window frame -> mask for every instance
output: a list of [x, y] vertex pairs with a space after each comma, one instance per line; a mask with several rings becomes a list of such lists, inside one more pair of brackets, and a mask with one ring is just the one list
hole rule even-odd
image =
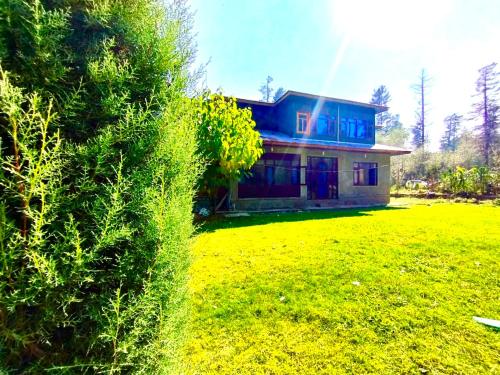
[[[275, 153], [264, 153], [260, 159], [254, 164], [248, 174], [243, 176], [238, 183], [238, 199], [275, 198], [300, 198], [301, 184], [301, 154]], [[289, 179], [285, 180], [278, 178], [280, 168], [288, 169], [290, 174]]]
[[337, 134], [337, 126], [336, 117], [334, 116], [329, 116], [328, 125], [328, 136], [333, 137], [335, 137]]
[[[378, 163], [374, 162], [353, 162], [353, 186], [378, 186]], [[367, 179], [366, 183], [361, 183], [360, 172], [367, 170]], [[374, 183], [370, 183], [371, 178], [370, 171], [374, 169], [375, 170]], [[368, 167], [362, 167], [362, 165], [368, 165]]]
[[[316, 135], [325, 136], [329, 136], [330, 134], [330, 122], [331, 124], [330, 116], [329, 116], [326, 114], [319, 114], [315, 122], [315, 133]], [[326, 120], [326, 132], [324, 133], [319, 133], [318, 129], [318, 125], [320, 118]]]
[[[296, 121], [296, 132], [297, 134], [301, 134], [310, 135], [311, 130], [310, 117], [310, 112], [297, 112]], [[302, 132], [299, 128], [299, 120], [301, 115], [305, 115], [306, 117], [306, 129], [303, 131]]]
[[[345, 139], [354, 140], [368, 141], [374, 139], [373, 124], [371, 120], [362, 119], [355, 117], [343, 117], [341, 124], [341, 134]], [[362, 135], [360, 137], [360, 131]]]

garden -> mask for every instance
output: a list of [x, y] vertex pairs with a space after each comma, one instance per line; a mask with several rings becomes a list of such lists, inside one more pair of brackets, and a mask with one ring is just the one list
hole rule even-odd
[[189, 285], [192, 316], [184, 349], [184, 372], [196, 374], [242, 374], [423, 373], [493, 373], [498, 370], [500, 339], [496, 330], [476, 323], [472, 316], [497, 318], [500, 310], [498, 277], [500, 242], [500, 209], [490, 202], [475, 204], [454, 203], [446, 200], [393, 199], [391, 207], [383, 208], [252, 215], [247, 217], [221, 219], [201, 227], [195, 239]]

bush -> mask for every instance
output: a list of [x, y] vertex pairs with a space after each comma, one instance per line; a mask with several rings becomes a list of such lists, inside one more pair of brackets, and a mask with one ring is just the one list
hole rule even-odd
[[165, 9], [154, 0], [117, 0], [106, 2], [69, 1], [14, 1], [0, 7], [0, 54], [3, 71], [0, 81], [0, 148], [2, 155], [0, 214], [0, 362], [11, 372], [37, 373], [50, 369], [60, 372], [163, 372], [175, 365], [173, 360], [182, 325], [186, 268], [188, 263], [188, 239], [191, 233], [193, 187], [198, 174], [193, 105], [186, 97], [189, 81], [187, 70], [193, 51], [189, 35], [190, 19], [183, 2], [174, 2]]
[[449, 171], [442, 174], [440, 179], [441, 185], [441, 189], [445, 192], [450, 192], [454, 194], [469, 195], [482, 195], [487, 193], [493, 189], [491, 183], [494, 179], [494, 172], [492, 172], [486, 167], [474, 167], [468, 170], [462, 167], [458, 167], [453, 171]]

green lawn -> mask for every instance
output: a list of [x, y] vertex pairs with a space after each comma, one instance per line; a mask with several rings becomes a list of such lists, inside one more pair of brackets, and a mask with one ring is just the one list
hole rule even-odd
[[191, 319], [184, 349], [185, 372], [191, 374], [291, 374], [378, 373], [452, 374], [500, 373], [500, 332], [472, 321], [473, 315], [500, 319], [500, 208], [489, 204], [478, 205], [421, 201], [412, 201], [406, 206], [378, 209], [357, 209], [321, 212], [258, 215], [215, 222], [201, 229], [193, 247], [193, 263], [190, 270]]

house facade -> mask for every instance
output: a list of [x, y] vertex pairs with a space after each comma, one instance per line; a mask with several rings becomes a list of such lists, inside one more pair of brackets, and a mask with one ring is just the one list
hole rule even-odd
[[375, 123], [375, 114], [388, 110], [386, 107], [315, 95], [288, 90], [279, 100], [273, 103], [260, 102], [237, 98], [238, 107], [244, 108], [251, 107], [256, 125], [256, 129], [260, 132], [265, 151], [262, 157], [252, 168], [251, 173], [232, 186], [231, 200], [235, 209], [242, 210], [295, 209], [384, 205], [389, 202], [390, 180], [390, 156], [411, 153], [401, 148], [376, 144]]

